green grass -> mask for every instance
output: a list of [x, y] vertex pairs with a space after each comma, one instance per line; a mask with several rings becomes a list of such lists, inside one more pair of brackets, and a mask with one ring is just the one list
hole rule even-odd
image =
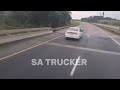
[[77, 26], [80, 25], [80, 21], [75, 20], [71, 20], [71, 27]]
[[36, 27], [29, 24], [25, 25], [21, 25], [17, 26], [9, 25], [1, 23], [0, 24], [0, 30], [8, 30], [15, 29], [19, 29], [32, 28], [41, 28], [41, 26], [38, 26]]
[[0, 30], [5, 30], [16, 29], [20, 29], [25, 27], [17, 27], [9, 25], [3, 24], [0, 23]]
[[120, 30], [118, 30], [112, 29], [104, 26], [93, 24], [95, 25], [102, 29], [112, 33], [118, 35], [120, 35]]
[[98, 23], [106, 24], [116, 26], [120, 26], [120, 20], [99, 20]]
[[15, 29], [19, 29], [19, 27], [7, 26], [8, 25], [4, 26], [0, 26], [0, 30], [6, 30]]

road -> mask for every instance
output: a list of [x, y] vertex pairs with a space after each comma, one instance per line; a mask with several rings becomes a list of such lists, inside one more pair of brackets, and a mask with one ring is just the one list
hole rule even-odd
[[[0, 45], [0, 79], [120, 79], [120, 44], [119, 46], [120, 40], [120, 36], [115, 35], [109, 32], [107, 32], [99, 28], [98, 27], [88, 23], [81, 23], [80, 26], [84, 30], [83, 35], [83, 37], [79, 40], [70, 39], [66, 40], [64, 36], [66, 29], [64, 30], [58, 31], [54, 33], [37, 37], [9, 43], [10, 44], [4, 44]], [[47, 65], [45, 59], [77, 59], [80, 55], [81, 59], [86, 59], [87, 61], [87, 65]], [[43, 65], [32, 65], [31, 62], [32, 58], [37, 60], [41, 59], [43, 61]], [[71, 73], [73, 73], [72, 77]]]

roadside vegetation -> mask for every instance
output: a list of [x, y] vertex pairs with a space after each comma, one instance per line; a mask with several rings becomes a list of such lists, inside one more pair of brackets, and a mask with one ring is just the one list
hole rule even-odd
[[[96, 16], [91, 16], [87, 18], [82, 18], [81, 21], [86, 22], [93, 23], [91, 24], [97, 23], [94, 25], [96, 25], [101, 28], [108, 31], [118, 35], [120, 35], [120, 20], [114, 19], [110, 17]], [[102, 25], [97, 25], [99, 24], [104, 24]], [[114, 27], [115, 26], [117, 27]], [[117, 28], [117, 29], [116, 30], [116, 28]], [[119, 28], [119, 29], [118, 30], [118, 28]]]
[[31, 28], [46, 27], [50, 27], [54, 28], [66, 26], [71, 24], [71, 12], [69, 11], [0, 11], [0, 30], [8, 29], [12, 29], [27, 28]]
[[82, 17], [81, 21], [94, 23], [98, 23], [110, 25], [116, 26], [120, 26], [120, 20], [114, 19], [110, 17], [96, 16], [89, 16], [91, 17], [83, 18]]
[[70, 26], [72, 27], [80, 25], [80, 21], [78, 20], [71, 20], [71, 25]]
[[116, 26], [120, 26], [120, 20], [98, 20], [98, 23], [110, 25]]

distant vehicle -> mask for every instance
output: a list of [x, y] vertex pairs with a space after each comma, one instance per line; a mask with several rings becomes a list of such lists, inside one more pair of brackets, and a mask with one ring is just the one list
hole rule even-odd
[[83, 30], [82, 30], [78, 27], [71, 27], [65, 32], [65, 36], [66, 40], [68, 38], [74, 38], [79, 40], [82, 36]]

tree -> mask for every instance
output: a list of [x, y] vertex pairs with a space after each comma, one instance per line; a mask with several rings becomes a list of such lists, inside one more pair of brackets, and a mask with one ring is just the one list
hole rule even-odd
[[63, 26], [67, 25], [70, 21], [71, 20], [71, 16], [69, 11], [9, 11], [12, 12], [8, 14], [6, 18], [6, 24], [12, 25], [15, 26], [25, 26], [29, 25], [35, 27], [46, 26], [50, 26], [54, 28], [55, 27]]
[[71, 19], [70, 12], [66, 11], [51, 11], [49, 14], [49, 22], [50, 26], [54, 28], [60, 26], [64, 26], [68, 24], [68, 22], [69, 24]]

